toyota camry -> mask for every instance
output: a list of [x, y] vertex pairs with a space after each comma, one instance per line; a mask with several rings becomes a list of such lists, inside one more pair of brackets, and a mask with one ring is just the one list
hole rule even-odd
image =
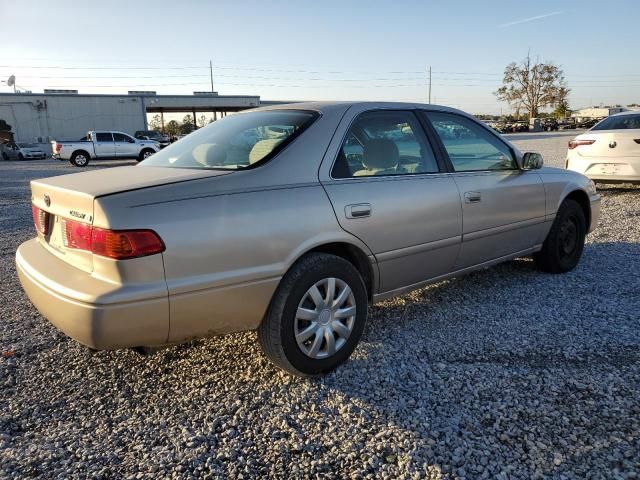
[[32, 213], [37, 236], [21, 245], [16, 253], [17, 271], [27, 295], [44, 317], [69, 336], [94, 350], [178, 344], [194, 338], [256, 329], [263, 351], [276, 365], [298, 376], [321, 375], [343, 363], [355, 348], [365, 326], [368, 304], [435, 282], [521, 256], [532, 256], [541, 272], [566, 273], [578, 264], [587, 234], [597, 226], [600, 200], [593, 183], [580, 173], [543, 166], [539, 153], [523, 152], [471, 116], [452, 108], [418, 104], [357, 102], [292, 104], [241, 112], [212, 123], [135, 165], [98, 170], [32, 181]]

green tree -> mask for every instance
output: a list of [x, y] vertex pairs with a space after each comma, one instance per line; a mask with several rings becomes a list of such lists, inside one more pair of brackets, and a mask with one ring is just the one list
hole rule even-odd
[[565, 118], [571, 115], [571, 111], [568, 103], [569, 102], [565, 99], [559, 101], [555, 109], [554, 110], [553, 115], [558, 119]]
[[185, 135], [190, 133], [195, 129], [194, 124], [193, 118], [191, 114], [188, 114], [183, 117], [183, 121], [181, 125], [180, 126], [180, 132]]
[[529, 54], [520, 64], [513, 62], [505, 68], [502, 86], [494, 93], [499, 100], [507, 102], [513, 107], [518, 115], [523, 108], [532, 117], [537, 117], [540, 109], [549, 106], [557, 105], [561, 100], [566, 99], [570, 90], [566, 86], [563, 69], [551, 63], [541, 63], [537, 60], [533, 60]]
[[206, 115], [202, 114], [198, 119], [198, 126], [201, 128], [205, 126], [209, 123]]
[[171, 136], [175, 136], [179, 134], [181, 130], [181, 125], [175, 120], [170, 120], [169, 122], [165, 123], [165, 131], [167, 134]]

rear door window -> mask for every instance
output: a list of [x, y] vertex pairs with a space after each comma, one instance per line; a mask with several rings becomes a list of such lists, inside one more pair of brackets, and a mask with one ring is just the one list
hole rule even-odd
[[423, 173], [437, 173], [439, 169], [431, 147], [414, 113], [410, 111], [374, 111], [361, 114], [352, 124], [340, 149], [332, 170], [332, 178], [341, 178], [416, 174]]
[[96, 133], [96, 141], [99, 142], [113, 142], [113, 138], [111, 133], [103, 132], [98, 132], [100, 133]]

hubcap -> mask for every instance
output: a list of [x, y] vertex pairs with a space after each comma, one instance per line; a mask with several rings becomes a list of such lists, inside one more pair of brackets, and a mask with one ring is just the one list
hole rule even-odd
[[575, 251], [577, 244], [577, 226], [575, 220], [572, 218], [567, 218], [560, 228], [560, 245], [561, 253], [565, 256], [569, 256]]
[[152, 154], [153, 153], [148, 151], [143, 154], [143, 158], [145, 158], [145, 159], [151, 156]]
[[299, 303], [294, 323], [294, 334], [297, 343], [302, 352], [310, 358], [319, 359], [330, 357], [344, 346], [354, 327], [356, 316], [356, 308], [355, 297], [350, 287], [343, 280], [331, 277], [319, 281], [309, 288]]
[[84, 165], [86, 162], [87, 161], [85, 156], [83, 155], [79, 155], [77, 156], [76, 157], [76, 162], [81, 165]]

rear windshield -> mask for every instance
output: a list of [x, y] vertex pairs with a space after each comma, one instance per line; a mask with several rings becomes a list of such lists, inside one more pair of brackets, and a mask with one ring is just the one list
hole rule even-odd
[[640, 129], [640, 115], [620, 115], [618, 116], [613, 116], [606, 118], [594, 126], [591, 130], [612, 130], [635, 129]]
[[314, 112], [294, 110], [272, 110], [241, 113], [228, 116], [192, 133], [141, 162], [140, 166], [159, 166], [163, 167], [236, 170], [250, 168], [264, 162], [273, 156], [299, 135], [314, 121], [318, 114]]

